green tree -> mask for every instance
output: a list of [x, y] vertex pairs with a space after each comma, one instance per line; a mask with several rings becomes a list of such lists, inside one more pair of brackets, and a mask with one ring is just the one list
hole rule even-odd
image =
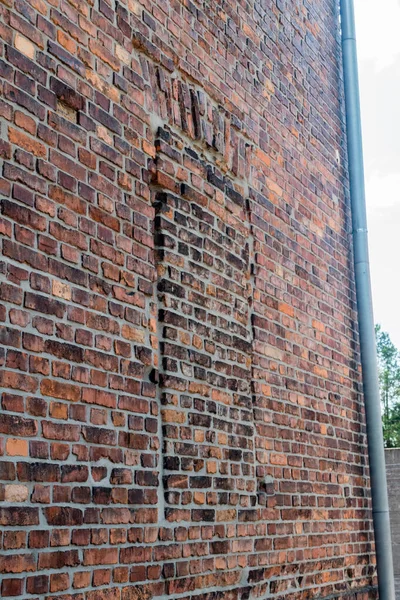
[[383, 331], [380, 325], [376, 325], [375, 330], [377, 349], [379, 382], [382, 407], [383, 433], [385, 446], [389, 448], [400, 447], [400, 354], [390, 338], [389, 334]]

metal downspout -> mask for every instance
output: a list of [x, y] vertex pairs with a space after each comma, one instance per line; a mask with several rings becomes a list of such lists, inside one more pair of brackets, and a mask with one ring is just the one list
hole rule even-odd
[[372, 501], [379, 594], [380, 600], [395, 600], [394, 580], [385, 461], [375, 339], [369, 264], [362, 141], [354, 10], [353, 0], [340, 0], [341, 14], [343, 66], [350, 187], [353, 236], [354, 260], [362, 370], [370, 471]]

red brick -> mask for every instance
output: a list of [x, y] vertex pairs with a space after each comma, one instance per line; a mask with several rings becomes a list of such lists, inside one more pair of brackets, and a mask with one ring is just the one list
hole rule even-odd
[[3, 598], [17, 596], [22, 595], [24, 587], [24, 579], [14, 579], [4, 578], [1, 585], [1, 593]]
[[46, 548], [49, 544], [49, 531], [45, 530], [34, 530], [29, 533], [29, 548]]
[[52, 526], [80, 525], [83, 521], [83, 515], [81, 510], [73, 508], [65, 507], [60, 507], [52, 506], [52, 507], [44, 509], [45, 516], [48, 524]]
[[62, 591], [64, 591], [68, 589], [70, 585], [70, 581], [68, 573], [55, 573], [50, 575], [50, 592], [52, 593]]
[[39, 555], [38, 568], [41, 569], [56, 569], [60, 570], [66, 567], [76, 567], [79, 563], [79, 556], [77, 550], [70, 550], [66, 551], [62, 551], [50, 552], [43, 553]]
[[83, 564], [86, 565], [113, 564], [116, 564], [118, 561], [118, 549], [114, 548], [103, 548], [101, 549], [89, 549], [84, 551], [84, 557]]
[[92, 584], [94, 587], [106, 585], [110, 583], [111, 579], [111, 570], [109, 569], [98, 569], [93, 572]]
[[136, 563], [147, 562], [151, 560], [151, 549], [149, 548], [137, 546], [133, 546], [131, 547], [121, 548], [120, 555], [120, 562], [127, 564]]
[[[12, 415], [6, 414], [2, 414], [0, 417], [0, 432], [4, 434], [22, 436], [22, 437], [29, 436], [35, 436], [38, 430], [38, 425], [36, 421], [32, 419], [27, 419], [23, 417]], [[9, 408], [14, 409], [13, 403]]]
[[74, 573], [73, 580], [73, 586], [75, 589], [79, 589], [84, 588], [89, 586], [91, 581], [91, 572], [89, 571], [80, 571], [82, 572], [78, 572]]
[[38, 575], [36, 576], [28, 577], [26, 581], [26, 589], [29, 594], [47, 594], [49, 587], [49, 577], [46, 575]]
[[33, 554], [11, 554], [0, 556], [0, 573], [16, 573], [31, 572], [36, 570], [36, 562], [35, 558]]
[[0, 296], [1, 300], [9, 302], [13, 304], [21, 305], [22, 303], [23, 293], [21, 289], [15, 286], [6, 283], [2, 283], [0, 290]]
[[84, 388], [82, 394], [82, 401], [91, 404], [96, 404], [104, 406], [111, 408], [116, 408], [116, 398], [114, 394], [100, 390], [92, 389], [88, 388]]
[[5, 531], [4, 536], [3, 545], [4, 549], [20, 549], [26, 547], [26, 533], [23, 531]]
[[13, 144], [17, 146], [22, 148], [28, 152], [33, 154], [39, 157], [46, 157], [46, 150], [45, 146], [41, 143], [33, 139], [19, 131], [13, 128], [9, 127], [8, 132], [9, 141]]
[[68, 441], [78, 441], [80, 437], [80, 431], [81, 427], [79, 425], [75, 425], [63, 423], [64, 424], [53, 423], [49, 421], [42, 421], [42, 429], [44, 438], [48, 439]]
[[79, 401], [81, 392], [81, 388], [67, 383], [63, 383], [58, 381], [46, 380], [42, 380], [40, 388], [43, 395], [70, 401], [75, 402]]

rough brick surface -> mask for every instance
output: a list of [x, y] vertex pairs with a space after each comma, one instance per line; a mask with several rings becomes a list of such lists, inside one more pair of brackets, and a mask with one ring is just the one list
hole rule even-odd
[[236, 0], [0, 0], [0, 230], [2, 237], [0, 327], [1, 436], [0, 451], [1, 597], [77, 600], [149, 600], [158, 598], [217, 600], [340, 598], [363, 600], [377, 597], [351, 248], [337, 0]]

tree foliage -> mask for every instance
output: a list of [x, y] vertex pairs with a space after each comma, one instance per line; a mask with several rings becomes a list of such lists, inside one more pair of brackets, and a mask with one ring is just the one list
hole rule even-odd
[[398, 350], [391, 340], [389, 334], [383, 331], [380, 325], [375, 325], [375, 331], [377, 347], [378, 369], [382, 410], [383, 433], [385, 446], [389, 448], [400, 447], [400, 354]]

